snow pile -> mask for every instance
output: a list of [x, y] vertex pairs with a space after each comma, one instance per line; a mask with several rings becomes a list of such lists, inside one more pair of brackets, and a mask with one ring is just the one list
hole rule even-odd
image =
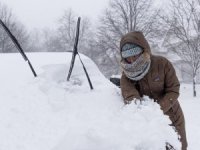
[[[144, 96], [144, 102], [135, 104], [124, 105], [120, 94], [120, 90], [107, 80], [99, 71], [93, 62], [88, 58], [81, 56], [88, 70], [94, 87], [93, 92], [89, 88], [88, 83], [80, 63], [77, 58], [70, 81], [66, 83], [66, 78], [71, 58], [71, 54], [61, 53], [45, 54], [37, 53], [31, 55], [39, 75], [37, 79], [33, 79], [26, 65], [21, 65], [20, 69], [17, 62], [18, 58], [17, 55], [1, 55], [0, 64], [0, 69], [5, 71], [0, 76], [0, 82], [5, 84], [0, 84], [0, 150], [64, 150], [118, 150], [156, 150], [165, 149], [165, 143], [168, 142], [178, 149], [180, 149], [180, 144], [173, 129], [169, 126], [170, 122], [168, 117], [164, 116], [158, 105], [148, 98]], [[13, 76], [15, 70], [6, 72], [6, 68], [13, 68], [18, 68], [18, 72]]]
[[[74, 150], [111, 150], [109, 149], [118, 150], [156, 150], [165, 149], [165, 143], [168, 142], [172, 144], [176, 149], [180, 149], [180, 145], [177, 141], [177, 136], [167, 124], [170, 123], [167, 118], [164, 118], [157, 105], [151, 101], [147, 99], [142, 105], [138, 104], [138, 105], [133, 104], [124, 107], [120, 109], [112, 110], [114, 109], [106, 110], [102, 107], [94, 107], [97, 109], [92, 108], [93, 114], [88, 114], [88, 110], [87, 107], [80, 112], [78, 112], [82, 115], [74, 116], [75, 118], [68, 123], [72, 130], [68, 131], [63, 139], [54, 149], [55, 150], [73, 149]], [[100, 112], [100, 110], [104, 110], [104, 112]]]

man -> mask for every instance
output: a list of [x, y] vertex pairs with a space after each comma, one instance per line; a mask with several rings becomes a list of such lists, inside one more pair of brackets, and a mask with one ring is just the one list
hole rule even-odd
[[121, 61], [121, 67], [123, 71], [122, 76], [120, 82], [121, 89], [125, 104], [128, 104], [135, 100], [139, 99], [140, 100], [142, 96], [146, 95], [155, 100], [159, 104], [164, 113], [170, 117], [172, 124], [176, 129], [181, 138], [180, 139], [182, 146], [182, 150], [187, 150], [187, 142], [185, 128], [185, 121], [184, 116], [182, 110], [178, 101], [180, 84], [177, 78], [174, 68], [170, 62], [166, 58], [159, 56], [152, 55], [151, 52], [150, 47], [142, 32], [134, 31], [136, 32], [131, 32], [125, 35], [121, 38], [120, 45], [120, 51], [122, 60]]

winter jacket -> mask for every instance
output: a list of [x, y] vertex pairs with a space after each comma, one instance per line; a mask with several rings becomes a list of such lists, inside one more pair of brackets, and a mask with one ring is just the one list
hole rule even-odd
[[132, 43], [137, 44], [144, 48], [144, 53], [149, 53], [151, 61], [151, 65], [149, 70], [145, 77], [138, 81], [134, 81], [126, 77], [126, 76], [123, 72], [120, 82], [122, 94], [125, 103], [128, 103], [136, 98], [139, 99], [144, 95], [148, 96], [153, 99], [159, 104], [160, 104], [161, 108], [165, 114], [169, 116], [172, 122], [173, 127], [174, 125], [181, 138], [182, 146], [182, 150], [187, 150], [187, 143], [185, 131], [185, 123], [184, 116], [178, 101], [180, 84], [178, 79], [174, 68], [170, 61], [165, 58], [161, 56], [152, 55], [149, 45], [147, 41], [141, 32], [131, 32], [122, 37], [120, 44], [120, 51], [122, 46], [126, 43]]

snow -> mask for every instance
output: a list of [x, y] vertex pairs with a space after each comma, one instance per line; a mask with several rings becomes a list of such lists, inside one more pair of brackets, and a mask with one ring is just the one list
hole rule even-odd
[[[120, 90], [104, 77], [93, 62], [84, 55], [81, 56], [93, 83], [94, 90], [90, 90], [89, 85], [80, 62], [77, 56], [70, 82], [66, 81], [71, 59], [71, 53], [29, 53], [28, 56], [39, 77], [34, 78], [27, 64], [19, 54], [0, 54], [0, 143], [0, 150], [94, 150], [152, 150], [159, 150], [164, 149], [165, 142], [168, 142], [178, 149], [180, 149], [180, 144], [177, 139], [177, 135], [174, 131], [172, 127], [169, 126], [170, 122], [168, 117], [163, 115], [158, 104], [147, 97], [144, 97], [144, 102], [140, 103], [133, 103], [129, 105], [124, 105], [121, 97]], [[200, 137], [200, 132], [198, 128], [200, 124], [200, 120], [198, 116], [200, 109], [200, 103], [197, 98], [193, 98], [191, 90], [192, 86], [184, 84], [181, 88], [182, 93], [180, 100], [186, 119], [186, 123], [189, 146], [189, 150], [198, 150], [198, 140]]]
[[179, 100], [180, 98], [180, 103], [184, 112], [185, 117], [186, 121], [186, 129], [188, 141], [189, 146], [188, 149], [191, 150], [198, 150], [200, 145], [199, 141], [200, 137], [200, 129], [199, 131], [200, 123], [200, 119], [199, 115], [200, 111], [200, 103], [199, 99], [200, 89], [200, 85], [197, 85], [196, 89], [197, 91], [197, 97], [195, 98], [191, 95], [193, 95], [193, 84], [189, 85], [186, 84], [181, 86], [181, 92], [182, 90]]

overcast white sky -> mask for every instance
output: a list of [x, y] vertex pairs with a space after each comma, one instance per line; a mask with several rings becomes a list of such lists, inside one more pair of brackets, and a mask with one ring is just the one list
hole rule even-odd
[[[0, 0], [0, 1], [8, 6], [19, 20], [20, 21], [29, 29], [41, 28], [50, 27], [48, 28], [55, 27], [57, 22], [59, 18], [63, 15], [64, 11], [70, 8], [76, 13], [80, 16], [86, 16], [92, 19], [92, 21], [97, 21], [98, 16], [102, 13], [103, 9], [107, 7], [109, 2], [109, 0]], [[168, 0], [153, 0], [154, 4], [159, 5], [163, 5], [163, 3]]]
[[79, 15], [82, 16], [87, 16], [94, 20], [100, 15], [102, 11], [108, 4], [109, 0], [0, 0], [2, 2], [12, 9], [13, 12], [22, 23], [27, 26], [28, 29], [41, 28], [50, 27], [54, 27], [56, 22], [57, 22], [58, 18], [60, 18], [65, 10], [69, 8], [70, 8]]

